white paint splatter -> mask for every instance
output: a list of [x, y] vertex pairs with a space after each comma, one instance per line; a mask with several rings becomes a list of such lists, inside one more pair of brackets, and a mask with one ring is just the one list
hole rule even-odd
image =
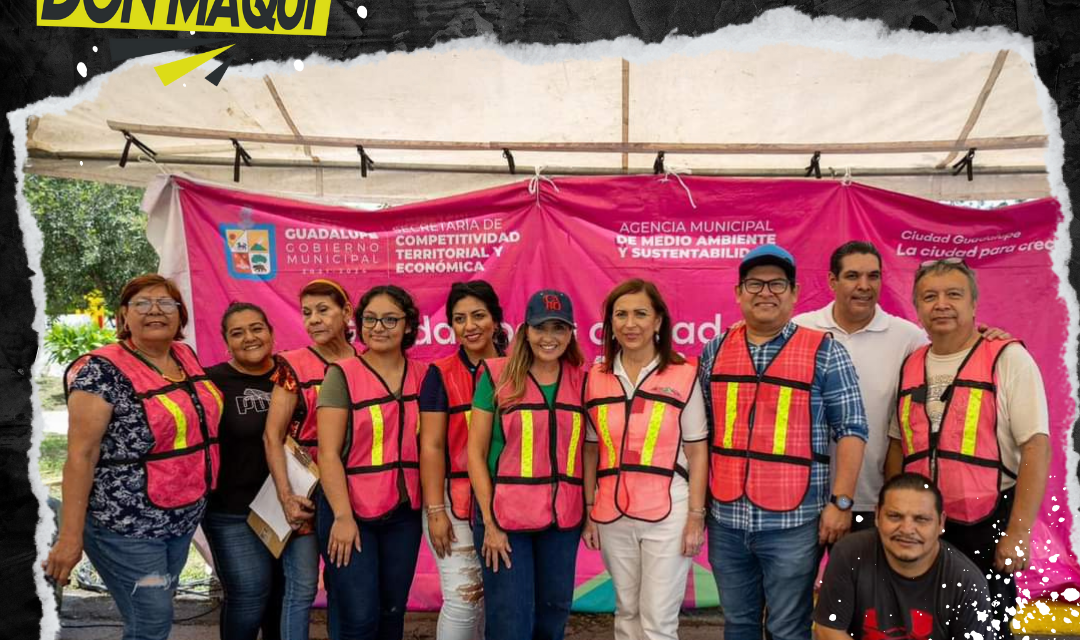
[[1060, 554], [1054, 554], [1050, 556], [1049, 557], [1049, 561], [1052, 563], [1056, 563]]
[[92, 47], [93, 52], [98, 52], [98, 48], [96, 45]]
[[357, 6], [357, 15], [362, 19], [366, 19], [368, 12], [364, 5]]
[[296, 71], [301, 71], [304, 69], [304, 65], [303, 61], [299, 60], [295, 60], [293, 65]]
[[1055, 505], [1052, 506], [1052, 512], [1056, 512], [1060, 509], [1060, 505], [1055, 504]]
[[80, 167], [81, 166], [85, 165], [84, 164], [84, 163], [81, 159], [79, 162]]
[[829, 619], [831, 621], [835, 621], [836, 619], [836, 614], [830, 614]]
[[77, 63], [77, 71], [83, 78], [87, 78], [87, 66], [82, 62]]
[[864, 519], [862, 515], [857, 515], [855, 516], [855, 520], [858, 524], [859, 523], [863, 522]]
[[[1075, 602], [1080, 596], [1080, 591], [1073, 587], [1069, 587], [1062, 592], [1062, 597], [1066, 600], [1070, 602]], [[1025, 591], [1025, 596], [1031, 597]], [[1076, 615], [1080, 615], [1080, 614], [1073, 614]]]

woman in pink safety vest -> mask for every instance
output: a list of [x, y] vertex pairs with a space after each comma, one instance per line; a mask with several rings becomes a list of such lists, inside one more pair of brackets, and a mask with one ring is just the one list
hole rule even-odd
[[585, 402], [589, 423], [584, 455], [586, 519], [582, 536], [588, 548], [600, 550], [615, 587], [616, 605], [614, 632], [615, 639], [675, 640], [692, 558], [701, 550], [704, 540], [706, 490], [708, 477], [708, 431], [703, 396], [696, 375], [696, 363], [685, 359], [674, 350], [671, 315], [655, 284], [635, 278], [617, 286], [605, 299], [603, 329], [604, 360], [591, 368], [585, 384]]
[[575, 337], [571, 299], [560, 291], [541, 290], [528, 301], [524, 323], [518, 327], [509, 358], [484, 360], [474, 396], [467, 448], [469, 476], [478, 505], [473, 532], [474, 545], [482, 557], [485, 606], [485, 637], [489, 640], [562, 640], [573, 597], [575, 562], [584, 507], [581, 454], [586, 420], [582, 404], [583, 358]]
[[426, 366], [405, 356], [417, 339], [419, 312], [409, 293], [394, 285], [381, 285], [368, 290], [358, 301], [356, 318], [366, 350], [358, 357], [341, 360], [329, 368], [319, 396], [319, 467], [323, 491], [317, 499], [316, 529], [325, 568], [324, 578], [328, 601], [328, 630], [331, 640], [378, 638], [399, 639], [403, 637], [406, 605], [415, 570], [421, 535], [419, 460], [419, 392]]
[[508, 342], [507, 330], [502, 326], [503, 312], [497, 295], [489, 283], [479, 280], [452, 284], [446, 303], [446, 317], [460, 346], [455, 352], [432, 363], [425, 376], [420, 397], [421, 477], [425, 504], [424, 523], [427, 539], [436, 558], [443, 600], [436, 631], [439, 640], [480, 640], [483, 636], [483, 587], [479, 560], [472, 542], [471, 519], [473, 500], [467, 469], [467, 443], [472, 402], [481, 360], [503, 356]]
[[282, 640], [304, 640], [308, 638], [310, 608], [318, 589], [319, 554], [314, 532], [314, 505], [312, 500], [293, 493], [287, 478], [285, 439], [287, 435], [309, 450], [314, 455], [317, 444], [317, 425], [316, 402], [326, 369], [331, 364], [355, 355], [349, 323], [353, 309], [343, 288], [331, 279], [316, 279], [303, 286], [299, 298], [304, 327], [312, 343], [306, 346], [278, 353], [275, 357], [277, 368], [272, 377], [274, 383], [264, 433], [264, 441], [268, 465], [276, 487], [278, 496], [293, 532], [282, 554], [285, 577], [281, 630]]
[[218, 465], [217, 432], [223, 404], [220, 391], [207, 377], [191, 348], [180, 342], [189, 314], [174, 282], [155, 274], [136, 277], [123, 287], [117, 318], [117, 341], [76, 359], [64, 374], [69, 413], [68, 454], [63, 477], [62, 527], [44, 566], [46, 576], [64, 585], [85, 550], [115, 601], [124, 623], [124, 640], [163, 640], [169, 636], [173, 614], [173, 597], [195, 530], [204, 514], [208, 496], [216, 482]]

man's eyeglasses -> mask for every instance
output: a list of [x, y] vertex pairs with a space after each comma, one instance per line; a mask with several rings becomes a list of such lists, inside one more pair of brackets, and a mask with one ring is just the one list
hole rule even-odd
[[744, 279], [741, 284], [742, 288], [747, 292], [753, 294], [757, 294], [762, 292], [767, 287], [770, 292], [777, 295], [781, 294], [788, 290], [791, 283], [786, 279], [776, 279], [765, 281], [758, 279]]
[[380, 318], [373, 316], [363, 316], [361, 320], [363, 327], [369, 329], [373, 329], [377, 324], [381, 323], [384, 328], [388, 330], [392, 330], [395, 328], [399, 321], [404, 320], [404, 316], [397, 317], [393, 316], [387, 316]]
[[175, 312], [180, 308], [180, 303], [174, 299], [170, 298], [160, 298], [152, 300], [147, 298], [138, 298], [128, 305], [141, 315], [147, 315], [155, 305], [159, 308], [161, 312], [167, 315]]
[[949, 258], [937, 259], [933, 259], [924, 261], [920, 264], [920, 268], [927, 268], [938, 264], [957, 265], [962, 265], [967, 266], [964, 260], [958, 257], [947, 257]]

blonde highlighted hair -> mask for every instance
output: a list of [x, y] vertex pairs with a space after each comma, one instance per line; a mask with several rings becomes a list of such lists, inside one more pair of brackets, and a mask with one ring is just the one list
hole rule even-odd
[[[536, 359], [527, 338], [528, 324], [522, 323], [516, 331], [510, 350], [506, 365], [498, 381], [492, 381], [497, 405], [504, 408], [519, 403], [524, 396], [530, 369]], [[560, 359], [562, 366], [582, 367], [585, 359], [572, 327], [570, 341]]]

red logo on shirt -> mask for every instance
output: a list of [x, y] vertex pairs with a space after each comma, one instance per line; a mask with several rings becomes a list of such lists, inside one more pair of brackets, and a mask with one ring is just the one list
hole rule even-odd
[[879, 628], [876, 609], [867, 609], [864, 614], [862, 639], [867, 640], [928, 640], [933, 632], [933, 617], [930, 613], [915, 609], [910, 611], [911, 625], [910, 631], [902, 626], [881, 630]]

